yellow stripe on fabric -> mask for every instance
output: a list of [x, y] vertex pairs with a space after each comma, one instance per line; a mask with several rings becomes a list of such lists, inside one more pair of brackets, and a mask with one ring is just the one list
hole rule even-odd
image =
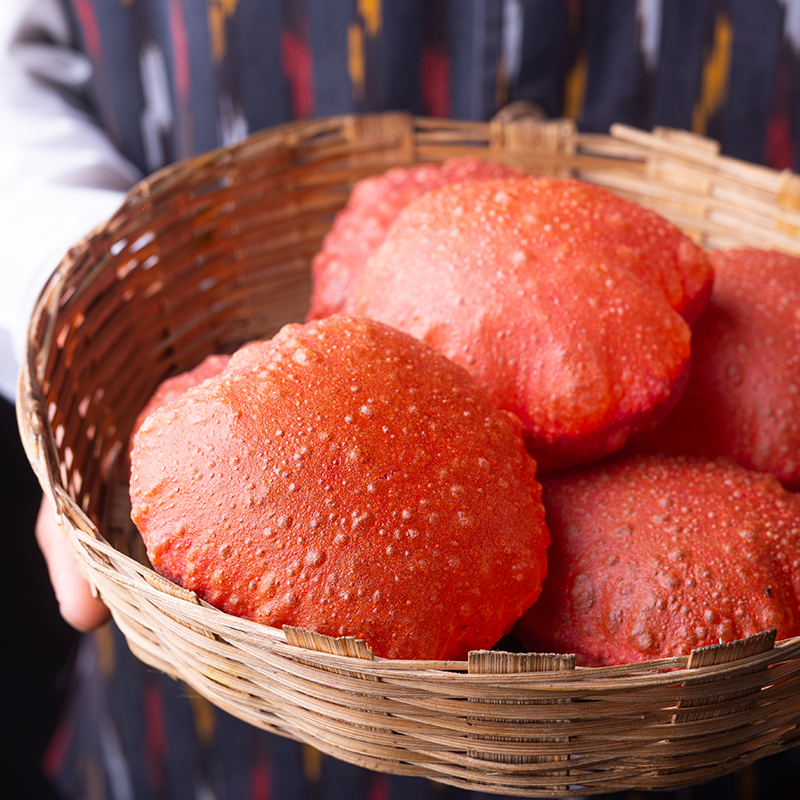
[[380, 32], [382, 25], [382, 0], [358, 0], [358, 11], [364, 21], [365, 33], [370, 37], [375, 37]]
[[105, 774], [103, 766], [92, 755], [78, 760], [76, 767], [76, 771], [83, 770], [85, 779], [84, 790], [86, 794], [83, 800], [107, 800], [107, 795], [105, 785]]
[[302, 756], [303, 772], [306, 779], [310, 782], [317, 782], [320, 780], [322, 771], [322, 754], [315, 748], [307, 744], [303, 744], [301, 750]]
[[704, 60], [700, 95], [693, 110], [692, 129], [695, 133], [706, 136], [709, 122], [725, 103], [728, 88], [734, 32], [734, 27], [727, 15], [721, 12], [716, 15], [713, 44], [710, 52]]
[[223, 60], [227, 49], [227, 45], [225, 33], [225, 26], [227, 19], [235, 13], [239, 0], [207, 0], [207, 10], [209, 34], [211, 45], [211, 53], [214, 61], [219, 62]]
[[210, 748], [213, 744], [216, 725], [216, 719], [214, 707], [206, 699], [187, 687], [187, 693], [189, 697], [192, 710], [195, 728], [198, 737], [198, 741], [204, 746]]
[[736, 796], [737, 800], [758, 800], [758, 798], [763, 796], [759, 779], [759, 772], [756, 764], [751, 764], [736, 773]]
[[358, 99], [362, 99], [364, 94], [365, 68], [364, 37], [361, 25], [354, 23], [348, 27], [348, 71], [353, 87], [354, 96]]
[[500, 109], [509, 102], [510, 92], [509, 77], [507, 67], [504, 61], [500, 59], [497, 69], [497, 80], [495, 90], [495, 102], [496, 108]]
[[100, 672], [104, 677], [109, 678], [113, 675], [115, 663], [115, 646], [112, 628], [109, 623], [97, 629], [94, 633], [95, 644], [97, 651], [97, 661]]
[[564, 105], [563, 116], [570, 119], [576, 120], [582, 115], [584, 106], [588, 71], [588, 58], [585, 53], [581, 53], [576, 60], [575, 64], [566, 76], [565, 85]]

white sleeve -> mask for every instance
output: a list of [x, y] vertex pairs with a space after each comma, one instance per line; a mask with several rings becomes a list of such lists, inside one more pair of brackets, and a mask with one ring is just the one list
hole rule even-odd
[[141, 177], [137, 169], [121, 156], [91, 117], [82, 110], [81, 98], [92, 71], [87, 58], [72, 47], [68, 22], [59, 0], [0, 0], [0, 203], [2, 254], [0, 261], [0, 392], [13, 401], [18, 365], [22, 357], [30, 314], [41, 287], [68, 249], [118, 208], [128, 188]]

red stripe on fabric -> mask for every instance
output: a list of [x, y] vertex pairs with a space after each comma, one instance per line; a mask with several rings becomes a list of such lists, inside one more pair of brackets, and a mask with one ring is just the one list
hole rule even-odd
[[439, 117], [450, 117], [450, 60], [446, 53], [435, 48], [423, 48], [421, 59], [421, 91], [425, 112], [428, 116]]
[[163, 766], [167, 756], [167, 741], [164, 714], [163, 699], [157, 684], [151, 683], [145, 688], [144, 699], [145, 729], [144, 756], [147, 780], [150, 788], [159, 793], [164, 792], [165, 782]]
[[65, 766], [67, 753], [74, 734], [73, 719], [60, 721], [53, 733], [43, 756], [41, 766], [44, 774], [52, 783], [57, 783], [59, 777]]
[[767, 124], [765, 150], [765, 161], [767, 166], [779, 170], [794, 168], [795, 160], [795, 155], [791, 132], [791, 124], [787, 113], [783, 111], [769, 119]]
[[188, 40], [181, 0], [170, 0], [168, 12], [173, 55], [173, 64], [176, 90], [181, 101], [188, 101], [190, 90], [190, 76], [188, 50]]
[[250, 778], [250, 788], [248, 800], [272, 800], [272, 777], [271, 762], [268, 755], [256, 758], [251, 769]]
[[368, 800], [391, 800], [390, 784], [387, 776], [383, 774], [375, 774], [372, 781], [369, 791]]
[[310, 117], [314, 112], [315, 104], [313, 74], [313, 59], [308, 44], [292, 32], [284, 29], [281, 34], [281, 56], [283, 71], [289, 83], [292, 100], [294, 118], [303, 118]]
[[101, 42], [101, 38], [95, 10], [90, 0], [74, 0], [74, 7], [82, 28], [87, 51], [92, 61], [96, 63], [100, 61], [102, 56]]

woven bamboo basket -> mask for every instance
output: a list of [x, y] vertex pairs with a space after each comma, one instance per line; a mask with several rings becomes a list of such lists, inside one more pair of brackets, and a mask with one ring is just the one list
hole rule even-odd
[[146, 663], [181, 680], [219, 707], [256, 726], [299, 740], [353, 764], [394, 774], [419, 776], [488, 792], [534, 797], [598, 794], [624, 789], [663, 790], [702, 783], [800, 742], [800, 638], [775, 642], [774, 632], [670, 659], [604, 668], [579, 668], [570, 656], [476, 652], [463, 662], [414, 662], [372, 658], [369, 649], [352, 639], [331, 639], [295, 629], [276, 630], [222, 613], [153, 572], [127, 514], [127, 440], [137, 413], [162, 379], [193, 366], [210, 352], [229, 352], [251, 338], [272, 336], [283, 324], [304, 319], [310, 292], [309, 262], [355, 180], [388, 167], [470, 154], [523, 167], [535, 173], [583, 178], [656, 208], [707, 247], [751, 245], [800, 253], [800, 178], [721, 156], [714, 142], [678, 130], [643, 132], [616, 125], [608, 135], [581, 135], [568, 121], [525, 118], [470, 124], [386, 114], [299, 122], [262, 132], [237, 145], [171, 166], [135, 186], [118, 212], [70, 251], [48, 281], [33, 312], [18, 394], [18, 420], [28, 456], [69, 538], [79, 567], [108, 606], [134, 652]]

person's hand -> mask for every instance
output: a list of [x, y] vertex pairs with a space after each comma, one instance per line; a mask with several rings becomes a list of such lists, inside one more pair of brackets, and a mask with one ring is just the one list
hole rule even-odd
[[88, 632], [100, 626], [108, 620], [110, 613], [107, 607], [93, 596], [89, 584], [76, 568], [72, 551], [66, 536], [58, 524], [49, 499], [44, 497], [40, 507], [36, 527], [36, 538], [46, 561], [50, 578], [59, 606], [60, 612], [64, 620], [79, 631]]

